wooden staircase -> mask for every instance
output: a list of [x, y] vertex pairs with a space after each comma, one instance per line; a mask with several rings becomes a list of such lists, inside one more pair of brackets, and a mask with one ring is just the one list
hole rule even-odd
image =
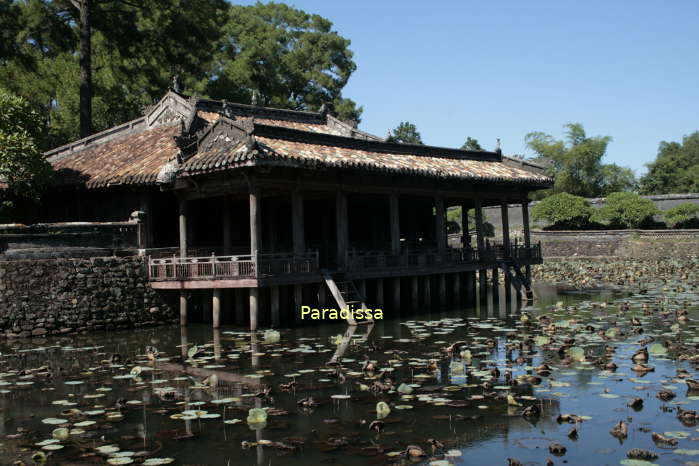
[[[364, 296], [362, 296], [352, 280], [341, 280], [336, 282], [327, 270], [322, 270], [321, 273], [326, 283], [339, 307], [338, 310], [343, 309], [367, 309]], [[374, 324], [373, 319], [368, 319], [357, 322], [351, 314], [347, 319], [348, 324], [354, 326], [361, 324]]]
[[499, 260], [498, 264], [508, 278], [510, 282], [515, 288], [523, 301], [530, 303], [535, 299], [535, 295], [531, 285], [531, 281], [527, 279], [526, 275], [522, 272], [521, 267], [516, 261], [509, 259], [511, 260]]

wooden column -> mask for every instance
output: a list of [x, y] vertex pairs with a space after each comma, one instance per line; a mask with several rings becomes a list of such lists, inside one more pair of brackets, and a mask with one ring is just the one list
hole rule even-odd
[[423, 283], [424, 291], [423, 293], [425, 305], [431, 308], [432, 301], [431, 296], [431, 278], [429, 275], [425, 275], [424, 277], [423, 275]]
[[348, 223], [347, 200], [347, 194], [339, 190], [336, 194], [336, 225], [337, 247], [337, 263], [340, 268], [344, 268], [346, 265], [348, 242]]
[[401, 297], [401, 277], [394, 277], [392, 280], [393, 284], [392, 289], [393, 287], [393, 305], [395, 309], [394, 315], [400, 315]]
[[184, 258], [187, 257], [187, 200], [180, 197], [179, 202], [179, 239], [180, 257]]
[[180, 319], [180, 326], [187, 326], [187, 298], [185, 290], [180, 290], [179, 297]]
[[[522, 203], [523, 232], [524, 238], [524, 244], [527, 248], [531, 248], [530, 226], [529, 215], [529, 210], [528, 208], [529, 202], [526, 198]], [[531, 284], [531, 266], [526, 264], [525, 269], [525, 274], [528, 282]]]
[[446, 304], [447, 299], [446, 284], [446, 274], [442, 273], [438, 275], [439, 293], [439, 300], [440, 306], [445, 306]]
[[305, 250], [304, 212], [304, 201], [303, 194], [297, 190], [292, 191], [292, 224], [293, 246], [293, 250], [294, 254], [303, 254]]
[[327, 284], [323, 281], [319, 283], [318, 288], [318, 295], [317, 293], [318, 303], [319, 307], [323, 308], [326, 304], [326, 290]]
[[392, 193], [389, 196], [389, 212], [390, 230], [391, 252], [394, 255], [400, 255], [400, 229], [399, 206], [398, 194]]
[[224, 255], [231, 255], [232, 253], [232, 203], [230, 198], [226, 197], [223, 203], [224, 204], [223, 211], [223, 249]]
[[270, 296], [271, 318], [271, 323], [272, 327], [278, 328], [280, 325], [280, 309], [279, 290], [279, 286], [272, 286], [270, 289]]
[[257, 317], [258, 319], [258, 304], [259, 288], [250, 288], [249, 291], [250, 320], [250, 331], [256, 331], [258, 324]]
[[[367, 301], [366, 286], [366, 280], [363, 279], [358, 281], [358, 286], [359, 294], [360, 292], [362, 298], [365, 302]], [[369, 305], [367, 302], [367, 306]]]
[[420, 305], [419, 298], [419, 283], [418, 276], [411, 276], [411, 294], [412, 306], [414, 310], [419, 309]]
[[507, 199], [503, 198], [501, 202], [502, 232], [502, 239], [503, 245], [505, 249], [506, 254], [509, 254], [510, 239], [509, 230], [509, 212]]
[[483, 228], [483, 215], [481, 201], [480, 199], [475, 199], [474, 204], [475, 214], [477, 247], [480, 252], [485, 249], [484, 233]]
[[477, 301], [476, 294], [476, 272], [470, 271], [465, 273], [466, 285], [466, 304], [469, 306], [475, 306]]
[[383, 307], [384, 303], [384, 287], [383, 278], [378, 278], [376, 281], [376, 295], [377, 305]]
[[478, 287], [480, 303], [481, 306], [487, 305], [487, 269], [483, 268], [478, 270]]
[[300, 319], [301, 306], [304, 305], [303, 300], [303, 284], [294, 284], [293, 287], [293, 292], [294, 308], [295, 306], [293, 317], [296, 321], [298, 316]]
[[461, 298], [461, 279], [462, 277], [460, 273], [451, 274], [452, 279], [453, 293], [453, 304], [460, 308], [463, 304]]
[[468, 221], [468, 208], [465, 203], [461, 205], [461, 212], [462, 234], [462, 247], [466, 248], [467, 247], [471, 246], [471, 242]]
[[152, 203], [150, 193], [146, 192], [141, 194], [140, 203], [140, 211], [144, 212], [145, 216], [143, 222], [144, 237], [142, 243], [142, 248], [149, 248], [153, 247], [153, 226], [154, 222], [152, 217], [153, 213], [151, 206]]
[[222, 289], [218, 288], [213, 289], [212, 310], [212, 328], [216, 329], [220, 328], [220, 323], [221, 301], [221, 290]]
[[439, 197], [435, 197], [435, 234], [438, 251], [443, 252], [446, 250], [447, 245], [446, 222], [444, 203], [443, 198], [438, 196]]
[[257, 258], [261, 244], [261, 205], [258, 187], [252, 186], [249, 195], [250, 246], [250, 253], [256, 262]]
[[499, 301], [499, 269], [496, 267], [492, 269], [491, 281], [492, 291], [493, 302]]

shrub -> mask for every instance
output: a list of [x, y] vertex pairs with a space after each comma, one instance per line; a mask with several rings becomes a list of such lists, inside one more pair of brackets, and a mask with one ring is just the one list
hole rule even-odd
[[584, 229], [589, 225], [592, 209], [585, 198], [565, 193], [560, 193], [547, 197], [535, 205], [532, 210], [532, 217], [534, 221], [545, 221], [551, 224], [551, 228], [556, 229]]
[[694, 224], [698, 223], [697, 214], [699, 214], [699, 205], [691, 203], [682, 203], [664, 212], [664, 217], [669, 227], [674, 228], [686, 228], [690, 227]]
[[597, 210], [593, 215], [592, 220], [600, 222], [605, 222], [614, 228], [638, 228], [653, 223], [653, 216], [659, 213], [659, 210], [651, 200], [646, 199], [635, 193], [627, 192], [618, 192], [610, 194], [607, 198], [605, 206]]

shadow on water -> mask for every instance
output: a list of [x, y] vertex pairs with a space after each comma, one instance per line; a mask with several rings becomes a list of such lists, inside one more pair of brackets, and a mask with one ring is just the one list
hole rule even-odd
[[[679, 430], [675, 416], [657, 417], [663, 403], [651, 395], [660, 387], [672, 385], [678, 363], [669, 359], [654, 360], [655, 372], [641, 378], [630, 372], [629, 357], [637, 347], [621, 340], [614, 358], [620, 369], [613, 375], [588, 363], [554, 366], [550, 376], [540, 376], [534, 368], [545, 362], [558, 362], [557, 347], [531, 341], [542, 334], [538, 327], [523, 323], [522, 312], [533, 320], [544, 313], [564, 329], [574, 317], [603, 329], [616, 325], [616, 317], [604, 310], [608, 301], [632, 299], [638, 308], [645, 298], [604, 291], [572, 293], [559, 287], [537, 286], [537, 304], [520, 310], [503, 299], [460, 311], [431, 310], [395, 317], [350, 330], [341, 322], [250, 335], [243, 329], [228, 326], [216, 331], [201, 323], [186, 328], [167, 327], [2, 343], [0, 434], [6, 437], [1, 458], [5, 464], [44, 448], [35, 444], [50, 438], [52, 430], [63, 424], [76, 431], [60, 450], [43, 449], [60, 464], [104, 464], [107, 458], [93, 449], [103, 445], [115, 445], [138, 465], [145, 455], [174, 458], [176, 464], [347, 465], [410, 463], [399, 453], [417, 444], [427, 455], [414, 461], [444, 460], [456, 464], [506, 464], [509, 456], [524, 462], [545, 462], [552, 441], [567, 446], [566, 460], [574, 464], [617, 464], [631, 447], [655, 448], [650, 439], [636, 429], [648, 425], [662, 432]], [[615, 422], [633, 417], [633, 427], [624, 445], [607, 433]], [[250, 408], [268, 408], [266, 421], [253, 430], [246, 421]], [[575, 425], [555, 421], [562, 412], [583, 415], [587, 419]], [[639, 396], [647, 401], [639, 414], [626, 406], [626, 400]], [[392, 412], [377, 424], [376, 404], [383, 400]], [[605, 343], [590, 337], [580, 344], [591, 354]], [[535, 405], [542, 413], [534, 418], [522, 417], [523, 408]], [[647, 332], [660, 337], [666, 330], [661, 321], [654, 331], [649, 321]], [[567, 437], [572, 427], [577, 427], [577, 441]], [[148, 347], [157, 348], [158, 355], [148, 359]], [[65, 421], [46, 425], [47, 417]]]

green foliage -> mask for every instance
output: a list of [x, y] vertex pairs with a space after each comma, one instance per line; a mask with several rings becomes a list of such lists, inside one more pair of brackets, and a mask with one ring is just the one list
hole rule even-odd
[[[186, 93], [248, 103], [254, 89], [259, 91], [261, 104], [303, 110], [316, 110], [326, 101], [330, 111], [342, 119], [358, 121], [361, 111], [352, 100], [342, 98], [341, 91], [355, 67], [348, 41], [331, 30], [332, 23], [318, 15], [310, 15], [282, 4], [231, 5], [224, 0], [144, 0], [137, 2], [105, 0], [92, 3], [93, 129], [99, 131], [140, 116], [143, 108], [161, 98], [172, 82], [173, 75], [178, 75]], [[22, 0], [10, 3], [5, 17], [5, 0], [0, 0], [0, 84], [15, 94], [24, 97], [46, 117], [48, 128], [41, 148], [53, 147], [77, 138], [79, 133], [78, 42], [79, 13], [70, 0]]]
[[607, 223], [614, 228], [639, 228], [652, 222], [653, 216], [659, 213], [659, 210], [651, 200], [646, 199], [635, 193], [627, 192], [615, 192], [606, 197], [606, 204], [601, 208], [596, 210], [592, 218], [594, 221]]
[[551, 228], [556, 229], [583, 229], [589, 226], [593, 211], [586, 199], [582, 197], [563, 192], [552, 195], [537, 203], [532, 209], [532, 219], [535, 221], [545, 221], [552, 225]]
[[391, 135], [388, 139], [389, 142], [395, 142], [413, 144], [423, 144], [420, 133], [418, 131], [416, 125], [407, 121], [403, 121], [395, 129], [391, 131]]
[[466, 141], [464, 143], [461, 147], [462, 150], [478, 151], [482, 151], [483, 149], [479, 143], [476, 138], [467, 137]]
[[349, 50], [350, 41], [332, 30], [332, 22], [318, 15], [311, 15], [282, 3], [258, 3], [251, 6], [232, 5], [224, 29], [225, 38], [223, 47], [217, 58], [220, 65], [213, 71], [216, 78], [211, 81], [208, 91], [213, 97], [246, 102], [250, 101], [253, 89], [259, 91], [262, 103], [270, 106], [303, 110], [317, 110], [324, 102], [339, 119], [359, 121], [362, 109], [349, 99], [343, 98], [340, 92], [357, 66], [352, 59], [354, 54]]
[[613, 191], [633, 189], [635, 185], [635, 177], [630, 169], [619, 167], [613, 164], [607, 165], [601, 163], [612, 137], [605, 136], [588, 137], [580, 123], [570, 123], [566, 126], [566, 140], [556, 140], [550, 135], [540, 132], [531, 132], [526, 135], [525, 142], [538, 156], [551, 162], [548, 171], [555, 181], [554, 187], [543, 195], [548, 195], [565, 192], [575, 195], [586, 197], [595, 197], [608, 194]]
[[36, 140], [43, 122], [38, 114], [27, 101], [12, 95], [0, 88], [0, 182], [7, 184], [7, 189], [0, 191], [0, 210], [5, 212], [12, 207], [12, 200], [18, 198], [34, 200], [38, 199], [41, 190], [50, 180], [51, 168], [37, 147]]
[[640, 180], [641, 192], [647, 194], [665, 194], [676, 193], [699, 192], [699, 132], [695, 132], [683, 138], [682, 143], [662, 141], [659, 146], [657, 156], [654, 162], [648, 164], [648, 172]]
[[699, 205], [693, 203], [687, 202], [678, 205], [662, 213], [663, 214], [667, 224], [673, 228], [681, 228], [697, 222], [697, 216], [699, 213]]

